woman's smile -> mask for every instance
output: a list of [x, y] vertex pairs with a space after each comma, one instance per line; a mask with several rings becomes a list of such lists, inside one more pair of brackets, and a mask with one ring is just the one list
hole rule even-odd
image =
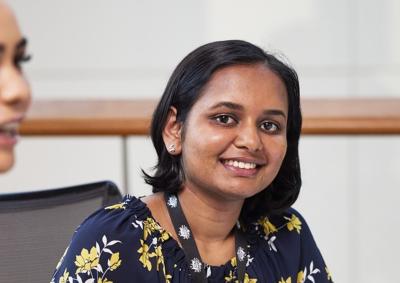
[[254, 177], [257, 173], [262, 165], [258, 165], [255, 160], [250, 160], [246, 158], [229, 158], [231, 159], [227, 159], [221, 160], [221, 162], [226, 169], [230, 172], [231, 172], [233, 176], [244, 177]]

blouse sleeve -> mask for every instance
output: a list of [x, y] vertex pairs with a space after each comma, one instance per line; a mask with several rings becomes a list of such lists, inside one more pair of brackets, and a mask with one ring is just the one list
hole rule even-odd
[[300, 263], [298, 275], [297, 282], [313, 282], [324, 283], [333, 282], [332, 277], [328, 268], [325, 263], [320, 251], [315, 241], [308, 225], [306, 221], [298, 211], [291, 209], [292, 214], [292, 218], [298, 217], [296, 219], [292, 219], [294, 225], [296, 225], [295, 222], [298, 221], [298, 225], [297, 228], [300, 229]]
[[124, 203], [98, 210], [84, 221], [75, 232], [69, 246], [60, 260], [52, 277], [51, 283], [82, 282], [121, 282], [121, 278], [135, 272], [139, 266], [139, 262], [131, 256], [136, 254], [132, 250], [139, 249], [140, 238], [143, 234], [141, 229], [133, 227], [132, 222], [134, 223], [136, 215], [131, 210], [125, 209]]

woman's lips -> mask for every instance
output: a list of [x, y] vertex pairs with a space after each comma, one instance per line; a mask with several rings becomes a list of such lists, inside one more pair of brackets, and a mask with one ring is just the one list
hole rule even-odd
[[19, 123], [17, 122], [10, 122], [12, 123], [8, 123], [1, 125], [0, 126], [0, 146], [5, 147], [11, 147], [15, 145], [17, 143], [18, 139], [18, 131]]
[[8, 132], [6, 132], [0, 131], [0, 147], [12, 147], [16, 144], [18, 140], [18, 136], [16, 133], [14, 134], [9, 135], [11, 134]]
[[248, 162], [229, 159], [231, 160], [225, 160], [221, 161], [221, 162], [225, 168], [235, 175], [241, 177], [251, 177], [255, 175], [258, 171], [260, 166], [258, 165], [254, 162]]

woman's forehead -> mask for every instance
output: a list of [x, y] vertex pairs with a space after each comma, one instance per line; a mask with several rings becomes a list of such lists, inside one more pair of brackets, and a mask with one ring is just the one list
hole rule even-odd
[[236, 65], [223, 68], [215, 72], [202, 91], [199, 98], [195, 104], [199, 103], [209, 107], [214, 104], [218, 104], [222, 101], [233, 102], [240, 104], [247, 105], [255, 104], [260, 106], [273, 104], [274, 106], [282, 108], [282, 110], [287, 109], [287, 98], [286, 87], [280, 78], [271, 70], [260, 63], [255, 65]]
[[15, 17], [13, 13], [9, 7], [2, 1], [0, 1], [0, 44], [4, 46], [14, 46], [21, 40], [22, 36], [20, 31]]

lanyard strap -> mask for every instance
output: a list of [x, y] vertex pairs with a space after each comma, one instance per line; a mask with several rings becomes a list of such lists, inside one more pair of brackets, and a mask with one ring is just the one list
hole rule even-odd
[[[206, 267], [201, 258], [191, 230], [183, 212], [178, 198], [176, 194], [164, 193], [165, 200], [175, 231], [178, 236], [185, 254], [188, 260], [192, 278], [192, 282], [197, 283], [206, 283], [207, 281]], [[236, 251], [237, 273], [238, 282], [240, 283], [244, 282], [245, 273], [247, 256], [247, 244], [242, 231], [235, 226], [235, 247]]]

